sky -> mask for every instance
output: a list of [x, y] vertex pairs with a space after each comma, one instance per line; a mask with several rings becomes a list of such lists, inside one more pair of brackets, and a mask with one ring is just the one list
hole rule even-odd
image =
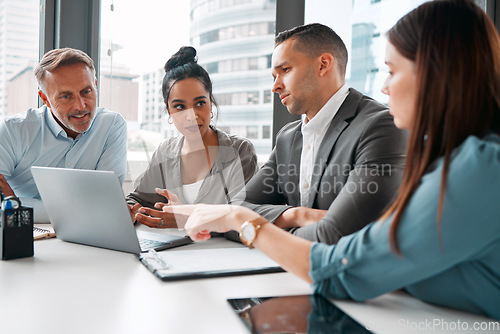
[[[112, 40], [114, 44], [119, 44], [124, 48], [114, 52], [113, 57], [114, 68], [119, 64], [127, 66], [132, 74], [143, 74], [163, 67], [168, 58], [182, 46], [189, 44], [189, 13], [190, 1], [186, 0], [102, 0], [101, 37], [103, 41]], [[109, 43], [103, 47], [102, 53], [106, 54]], [[112, 3], [114, 7], [114, 11], [109, 10]]]

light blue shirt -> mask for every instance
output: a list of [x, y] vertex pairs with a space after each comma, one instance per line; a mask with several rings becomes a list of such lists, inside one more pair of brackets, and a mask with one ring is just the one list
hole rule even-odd
[[500, 320], [500, 136], [490, 135], [482, 139], [471, 136], [457, 149], [450, 165], [440, 232], [437, 223], [442, 164], [442, 158], [437, 162], [436, 167], [424, 176], [409, 203], [401, 219], [398, 231], [398, 243], [401, 250], [402, 258], [391, 251], [389, 243], [389, 228], [391, 220], [373, 223], [356, 233], [340, 239], [337, 245], [329, 246], [317, 243], [313, 244], [310, 257], [311, 263], [310, 274], [315, 292], [331, 298], [350, 298], [356, 300], [365, 300], [403, 287], [413, 296], [428, 302], [482, 314]]
[[34, 208], [35, 222], [48, 222], [48, 218], [30, 170], [31, 166], [59, 167], [79, 169], [104, 170], [114, 171], [123, 183], [126, 174], [127, 150], [127, 134], [126, 123], [122, 116], [116, 113], [108, 111], [103, 108], [97, 108], [94, 120], [89, 130], [80, 134], [73, 140], [56, 121], [48, 108], [44, 106], [37, 109], [30, 109], [25, 112], [5, 119], [0, 125], [0, 174], [3, 174], [16, 195], [20, 198], [23, 205]]

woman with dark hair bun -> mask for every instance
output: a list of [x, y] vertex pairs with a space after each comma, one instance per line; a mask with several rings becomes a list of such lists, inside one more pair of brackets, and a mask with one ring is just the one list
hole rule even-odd
[[244, 138], [226, 133], [211, 124], [214, 115], [212, 111], [213, 106], [217, 107], [212, 91], [212, 83], [206, 70], [197, 63], [196, 51], [193, 47], [185, 46], [173, 55], [164, 66], [165, 74], [162, 85], [163, 98], [169, 118], [169, 123], [173, 123], [179, 132], [179, 136], [166, 138], [156, 150], [146, 171], [140, 179], [135, 191], [129, 194], [127, 198], [131, 213], [135, 220], [148, 226], [158, 228], [177, 227], [181, 228], [183, 224], [181, 220], [176, 221], [175, 216], [162, 210], [168, 204], [195, 204], [200, 203], [213, 204], [236, 203], [235, 195], [240, 192], [257, 170], [257, 160], [254, 148], [250, 141]]
[[216, 206], [172, 207], [170, 211], [186, 214], [192, 212], [185, 227], [193, 240], [210, 239], [210, 231], [223, 232], [231, 229], [239, 231], [241, 240], [251, 247], [257, 247], [285, 268], [312, 284], [314, 292], [332, 298], [368, 299], [402, 288], [415, 297], [428, 302], [500, 319], [500, 38], [492, 20], [471, 0], [434, 0], [423, 4], [403, 17], [389, 32], [385, 59], [390, 72], [382, 91], [389, 96], [389, 107], [396, 126], [410, 131], [404, 175], [399, 192], [393, 204], [381, 218], [355, 233], [341, 238], [336, 245], [308, 242], [278, 228], [254, 212], [240, 206]]

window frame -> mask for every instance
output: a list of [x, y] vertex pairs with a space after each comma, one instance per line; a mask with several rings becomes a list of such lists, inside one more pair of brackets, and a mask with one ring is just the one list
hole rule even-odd
[[[61, 0], [40, 0], [40, 57], [48, 51], [55, 48], [70, 47], [79, 49], [87, 53], [94, 60], [97, 78], [99, 78], [100, 42], [101, 0], [93, 0], [66, 1]], [[304, 23], [305, 0], [276, 0], [276, 34], [282, 31]], [[285, 124], [301, 118], [296, 115], [291, 115], [281, 103], [278, 96], [273, 93], [273, 111], [272, 144], [274, 148], [277, 133]], [[500, 0], [486, 0], [486, 11], [495, 24], [500, 34]]]

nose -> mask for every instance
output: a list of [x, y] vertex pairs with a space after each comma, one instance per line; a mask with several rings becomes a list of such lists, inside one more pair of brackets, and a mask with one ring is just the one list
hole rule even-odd
[[86, 106], [86, 105], [85, 101], [83, 97], [80, 96], [75, 99], [74, 108], [77, 110], [84, 110]]
[[189, 121], [194, 121], [198, 118], [198, 114], [196, 113], [194, 109], [189, 109], [187, 110], [186, 111], [186, 120]]
[[381, 92], [386, 95], [389, 95], [388, 81], [389, 79], [387, 78], [384, 82], [383, 86], [382, 87]]
[[272, 87], [272, 92], [274, 93], [278, 93], [280, 89], [281, 90], [283, 89], [283, 85], [282, 81], [278, 75], [275, 79], [274, 83]]

